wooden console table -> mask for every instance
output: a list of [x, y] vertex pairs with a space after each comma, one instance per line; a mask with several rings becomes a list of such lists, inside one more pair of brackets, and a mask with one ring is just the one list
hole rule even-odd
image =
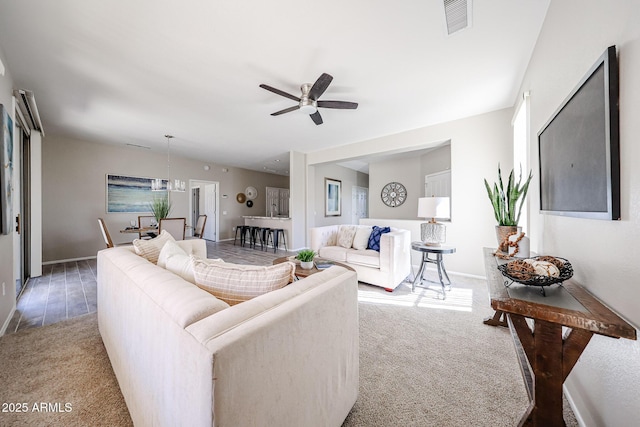
[[[594, 333], [616, 338], [636, 339], [636, 330], [604, 305], [581, 286], [569, 280], [560, 285], [553, 285], [547, 288], [545, 297], [541, 294], [538, 287], [513, 283], [507, 288], [497, 265], [508, 262], [493, 256], [494, 249], [484, 248], [485, 269], [492, 307], [497, 311], [493, 319], [485, 322], [492, 325], [499, 324], [498, 318], [503, 316], [507, 322], [513, 338], [531, 404], [520, 421], [519, 426], [551, 427], [564, 425], [562, 406], [562, 385]], [[527, 318], [533, 320], [533, 331], [528, 324]], [[562, 330], [563, 326], [569, 328], [563, 336]]]

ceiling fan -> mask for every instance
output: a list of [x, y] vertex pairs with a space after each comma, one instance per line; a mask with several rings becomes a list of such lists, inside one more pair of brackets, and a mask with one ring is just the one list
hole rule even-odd
[[319, 125], [323, 123], [322, 118], [317, 108], [350, 109], [357, 109], [358, 103], [343, 101], [326, 101], [317, 99], [326, 91], [333, 78], [330, 74], [323, 73], [316, 81], [313, 85], [306, 83], [301, 86], [301, 96], [298, 97], [264, 84], [258, 85], [262, 88], [282, 96], [298, 102], [298, 105], [293, 106], [270, 114], [275, 116], [294, 111], [299, 110], [310, 115], [315, 124]]

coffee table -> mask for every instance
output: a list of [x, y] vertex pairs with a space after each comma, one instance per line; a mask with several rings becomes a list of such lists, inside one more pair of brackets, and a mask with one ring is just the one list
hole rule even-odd
[[330, 263], [334, 265], [340, 266], [352, 271], [356, 271], [353, 268], [343, 263], [331, 260], [328, 260], [320, 258], [314, 258], [314, 267], [311, 269], [303, 269], [300, 264], [300, 261], [295, 259], [295, 256], [286, 256], [275, 259], [273, 262], [274, 265], [288, 261], [294, 262], [296, 265], [296, 269], [295, 274], [297, 278], [301, 279], [309, 276], [313, 274], [318, 273], [325, 269], [319, 269], [315, 266], [317, 262], [325, 262]]

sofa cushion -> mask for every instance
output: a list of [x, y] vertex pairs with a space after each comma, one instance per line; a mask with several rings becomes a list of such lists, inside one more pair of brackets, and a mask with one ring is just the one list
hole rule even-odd
[[380, 252], [380, 239], [382, 234], [390, 232], [390, 227], [383, 227], [373, 226], [373, 227], [368, 243], [368, 248]]
[[351, 248], [353, 243], [354, 238], [357, 230], [357, 226], [353, 225], [340, 225], [338, 230], [337, 241], [338, 246], [346, 248]]
[[368, 245], [368, 241], [372, 230], [372, 226], [359, 226], [354, 237], [352, 247], [358, 250], [363, 250], [367, 249]]
[[346, 251], [346, 262], [352, 264], [356, 264], [376, 268], [380, 268], [380, 253], [374, 250], [359, 250], [351, 249]]
[[231, 305], [246, 301], [258, 296], [283, 287], [295, 280], [295, 264], [291, 262], [286, 262], [270, 266], [262, 266], [242, 265], [220, 262], [208, 262], [197, 258], [193, 258], [194, 273], [196, 285]]
[[327, 246], [320, 248], [318, 253], [321, 258], [325, 258], [336, 261], [341, 262], [346, 262], [346, 258], [347, 248], [339, 246]]
[[161, 251], [167, 241], [175, 241], [172, 235], [165, 230], [164, 230], [156, 237], [149, 240], [135, 239], [133, 242], [135, 253], [143, 257], [152, 263], [157, 264], [158, 258]]

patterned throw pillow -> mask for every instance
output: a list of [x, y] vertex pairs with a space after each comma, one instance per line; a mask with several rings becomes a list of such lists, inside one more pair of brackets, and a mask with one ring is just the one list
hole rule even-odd
[[165, 230], [163, 230], [158, 236], [152, 239], [148, 240], [134, 239], [133, 244], [136, 253], [151, 262], [157, 265], [158, 258], [161, 251], [165, 244], [169, 241], [175, 241], [172, 235]]
[[337, 241], [338, 246], [346, 248], [351, 248], [357, 231], [357, 226], [353, 225], [340, 225], [338, 230]]
[[295, 279], [295, 264], [291, 262], [286, 262], [270, 266], [262, 266], [242, 265], [219, 262], [210, 263], [194, 257], [193, 262], [196, 285], [230, 305], [234, 305], [288, 285]]
[[368, 248], [380, 252], [380, 239], [382, 234], [390, 232], [390, 227], [383, 227], [373, 226], [373, 227], [368, 243]]

